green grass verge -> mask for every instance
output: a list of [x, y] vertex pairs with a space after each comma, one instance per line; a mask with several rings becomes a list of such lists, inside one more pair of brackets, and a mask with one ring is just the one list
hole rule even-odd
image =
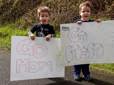
[[114, 64], [91, 64], [91, 68], [104, 71], [104, 72], [113, 73], [114, 75]]
[[11, 46], [11, 37], [14, 36], [23, 36], [27, 35], [27, 30], [25, 29], [21, 29], [17, 28], [14, 24], [7, 24], [9, 25], [0, 26], [0, 48], [10, 48]]

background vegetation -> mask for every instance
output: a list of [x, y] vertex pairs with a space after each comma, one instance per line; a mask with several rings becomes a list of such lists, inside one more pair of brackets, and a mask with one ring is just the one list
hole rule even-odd
[[[27, 32], [29, 29], [33, 24], [38, 22], [37, 16], [36, 14], [36, 10], [38, 6], [42, 5], [46, 5], [50, 7], [51, 9], [52, 14], [51, 15], [51, 20], [50, 22], [54, 27], [58, 35], [59, 35], [59, 25], [62, 23], [66, 23], [73, 22], [73, 19], [77, 19], [79, 17], [78, 12], [78, 8], [80, 3], [84, 1], [89, 1], [91, 2], [93, 7], [92, 12], [93, 12], [92, 17], [93, 19], [99, 18], [103, 20], [114, 19], [114, 0], [0, 0], [0, 48], [9, 48], [10, 50], [11, 42], [11, 36], [15, 35], [19, 35], [23, 36], [27, 35]], [[111, 71], [112, 72], [114, 72], [114, 64], [105, 64], [99, 65], [95, 64], [97, 65], [92, 65], [92, 67], [96, 67]]]

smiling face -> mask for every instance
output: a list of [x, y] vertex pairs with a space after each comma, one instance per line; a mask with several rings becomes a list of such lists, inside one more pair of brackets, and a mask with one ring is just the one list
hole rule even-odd
[[80, 10], [80, 12], [81, 20], [86, 21], [88, 21], [91, 14], [91, 10], [90, 7], [86, 6], [82, 6]]
[[49, 22], [49, 13], [47, 12], [41, 12], [39, 16], [40, 23], [43, 24], [48, 24]]

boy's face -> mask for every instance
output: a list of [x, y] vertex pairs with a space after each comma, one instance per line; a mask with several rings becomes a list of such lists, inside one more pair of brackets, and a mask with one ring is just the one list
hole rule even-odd
[[49, 20], [49, 13], [47, 12], [41, 12], [39, 16], [39, 19], [42, 24], [48, 24]]
[[84, 6], [82, 6], [80, 12], [81, 19], [86, 20], [88, 20], [91, 14], [91, 10], [90, 7]]

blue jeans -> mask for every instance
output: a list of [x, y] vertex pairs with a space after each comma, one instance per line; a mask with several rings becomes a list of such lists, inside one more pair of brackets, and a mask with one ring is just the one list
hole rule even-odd
[[83, 64], [81, 65], [74, 65], [74, 71], [75, 75], [79, 76], [81, 72], [81, 70], [84, 76], [90, 75], [89, 66], [89, 64]]

